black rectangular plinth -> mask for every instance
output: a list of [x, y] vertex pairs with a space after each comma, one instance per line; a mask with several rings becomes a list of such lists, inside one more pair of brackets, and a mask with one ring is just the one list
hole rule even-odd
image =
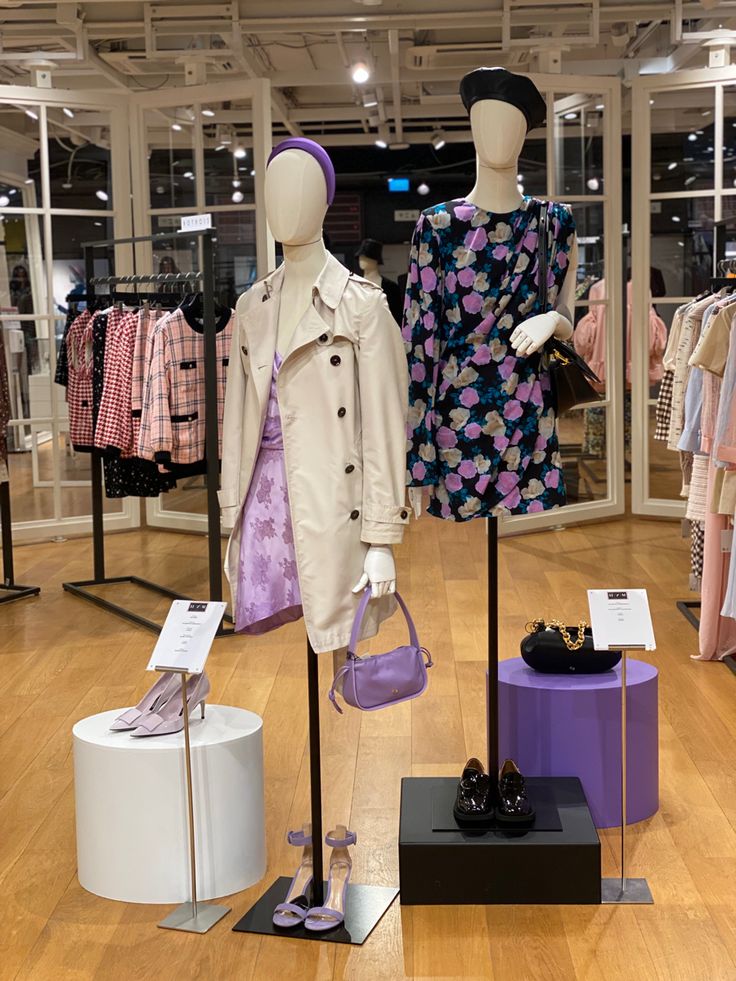
[[580, 781], [577, 777], [526, 778], [530, 800], [537, 793], [555, 800], [562, 829], [557, 831], [536, 830], [508, 833], [496, 830], [483, 833], [458, 831], [432, 831], [433, 796], [440, 782], [457, 780], [453, 778], [405, 778], [402, 783], [399, 853], [401, 901], [403, 905], [512, 904], [599, 904], [601, 900], [600, 843]]
[[[397, 896], [398, 888], [349, 883], [347, 891], [344, 924], [331, 930], [322, 932], [312, 932], [301, 926], [286, 929], [275, 926], [272, 921], [275, 906], [284, 900], [291, 884], [291, 878], [281, 876], [232, 928], [234, 932], [247, 932], [307, 940], [360, 945], [365, 941]], [[327, 896], [327, 883], [324, 883], [324, 895]]]

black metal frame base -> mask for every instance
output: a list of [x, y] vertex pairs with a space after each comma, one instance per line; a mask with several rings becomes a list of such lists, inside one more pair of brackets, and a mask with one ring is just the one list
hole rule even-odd
[[[334, 929], [323, 932], [312, 932], [301, 926], [286, 929], [275, 926], [272, 921], [273, 912], [276, 905], [285, 900], [291, 881], [289, 877], [279, 877], [263, 895], [233, 927], [233, 932], [254, 933], [305, 940], [362, 945], [399, 894], [398, 888], [350, 883], [347, 888], [344, 923]], [[324, 893], [328, 892], [325, 884]]]
[[679, 611], [694, 628], [698, 631], [700, 624], [700, 620], [691, 611], [694, 609], [700, 609], [701, 605], [701, 601], [677, 601], [676, 606]]
[[[122, 584], [132, 584], [175, 600], [188, 600], [192, 598], [176, 591], [137, 576], [121, 576], [62, 583], [63, 589], [104, 609], [156, 633], [160, 633], [163, 625], [150, 620], [119, 604], [115, 603], [96, 593], [90, 591], [88, 587]], [[225, 636], [234, 635], [235, 631], [220, 624], [216, 636]], [[232, 623], [233, 619], [229, 614], [225, 614], [224, 620]]]
[[32, 596], [39, 595], [41, 591], [41, 586], [28, 586], [12, 583], [4, 583], [0, 585], [0, 604], [11, 602]]

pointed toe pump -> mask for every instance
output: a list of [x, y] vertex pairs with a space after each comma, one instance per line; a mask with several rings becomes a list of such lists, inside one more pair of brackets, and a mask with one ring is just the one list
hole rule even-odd
[[179, 676], [171, 672], [163, 672], [154, 684], [144, 695], [136, 706], [123, 712], [113, 722], [110, 727], [110, 731], [130, 731], [138, 726], [142, 717], [152, 712], [156, 712], [176, 691], [180, 686]]
[[344, 922], [346, 893], [352, 867], [352, 861], [347, 847], [356, 844], [357, 835], [342, 825], [338, 825], [335, 830], [326, 835], [325, 842], [333, 849], [330, 857], [327, 895], [323, 906], [310, 908], [304, 923], [306, 929], [315, 932], [323, 932], [336, 928]]
[[290, 929], [303, 923], [307, 915], [312, 901], [313, 868], [311, 826], [307, 823], [301, 831], [289, 831], [287, 837], [289, 844], [303, 849], [301, 862], [292, 880], [284, 902], [280, 903], [275, 907], [273, 915], [273, 924], [284, 929]]
[[[180, 679], [176, 675], [178, 687], [168, 700], [159, 706], [156, 711], [142, 716], [132, 734], [136, 737], [143, 737], [170, 734], [182, 731], [184, 727], [184, 707]], [[190, 676], [187, 682], [187, 709], [190, 717], [196, 708], [200, 706], [201, 718], [205, 716], [205, 703], [210, 691], [210, 685], [208, 676], [204, 673]]]

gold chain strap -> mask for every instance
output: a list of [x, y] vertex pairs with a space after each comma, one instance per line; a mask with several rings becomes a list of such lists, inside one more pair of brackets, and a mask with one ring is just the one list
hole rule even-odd
[[577, 627], [578, 634], [577, 639], [573, 640], [566, 626], [558, 620], [551, 620], [546, 625], [543, 619], [537, 619], [527, 623], [526, 628], [527, 632], [535, 632], [545, 628], [545, 626], [555, 628], [559, 631], [568, 650], [572, 652], [578, 650], [583, 646], [585, 639], [585, 630], [588, 625], [586, 621], [580, 620]]

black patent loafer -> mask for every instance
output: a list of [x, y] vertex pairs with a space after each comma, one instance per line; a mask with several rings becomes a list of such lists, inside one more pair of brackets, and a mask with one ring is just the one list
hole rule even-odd
[[499, 803], [496, 809], [496, 819], [499, 824], [515, 826], [531, 825], [535, 819], [535, 811], [528, 799], [525, 784], [524, 778], [513, 760], [507, 759], [500, 769], [498, 787]]
[[453, 812], [455, 819], [459, 825], [472, 825], [482, 822], [487, 822], [492, 815], [494, 801], [490, 776], [486, 773], [482, 764], [477, 758], [470, 758], [465, 766], [458, 787]]

